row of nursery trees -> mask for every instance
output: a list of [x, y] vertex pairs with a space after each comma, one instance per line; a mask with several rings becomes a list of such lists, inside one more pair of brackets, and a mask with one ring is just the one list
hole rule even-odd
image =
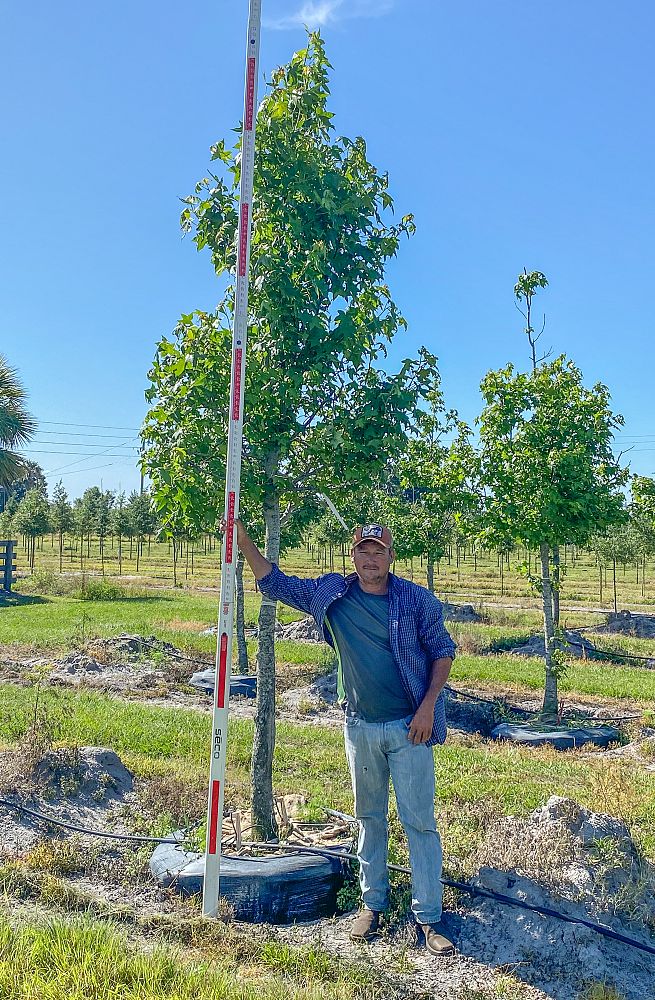
[[[484, 377], [477, 437], [443, 401], [436, 357], [425, 347], [393, 371], [383, 366], [390, 342], [406, 325], [385, 281], [385, 266], [416, 228], [411, 214], [392, 221], [388, 176], [368, 161], [365, 140], [336, 136], [328, 107], [330, 67], [319, 34], [310, 34], [307, 47], [274, 72], [258, 112], [251, 262], [251, 294], [243, 458], [242, 516], [272, 562], [296, 541], [318, 508], [317, 493], [327, 493], [350, 523], [383, 518], [395, 531], [400, 556], [426, 552], [430, 573], [453, 521], [488, 546], [511, 548], [517, 543], [539, 552], [539, 571], [534, 581], [542, 596], [546, 642], [545, 718], [557, 713], [559, 554], [563, 544], [585, 545], [625, 517], [625, 489], [629, 475], [612, 453], [613, 434], [623, 421], [611, 409], [605, 385], [584, 386], [582, 372], [568, 357], [538, 357], [532, 309], [534, 295], [548, 283], [540, 271], [521, 274], [514, 291], [524, 316], [532, 363], [525, 373], [510, 364]], [[202, 251], [206, 249], [227, 290], [216, 311], [183, 314], [173, 334], [160, 342], [150, 374], [149, 409], [143, 432], [144, 460], [161, 516], [172, 533], [214, 528], [222, 516], [238, 217], [239, 143], [232, 148], [221, 140], [211, 150], [215, 167], [185, 200], [181, 223]], [[263, 838], [274, 834], [272, 763], [274, 743], [275, 607], [266, 601], [259, 612], [258, 703], [252, 761], [253, 821]], [[652, 483], [635, 487], [634, 498], [653, 522]]]
[[132, 492], [127, 498], [125, 493], [102, 490], [98, 486], [91, 487], [71, 503], [61, 480], [55, 487], [49, 502], [45, 482], [42, 476], [31, 474], [35, 482], [21, 495], [20, 489], [10, 494], [4, 511], [0, 517], [0, 538], [22, 535], [26, 542], [29, 566], [34, 569], [36, 542], [48, 533], [57, 537], [59, 553], [59, 571], [62, 572], [65, 541], [66, 537], [78, 539], [79, 568], [84, 569], [84, 558], [90, 556], [92, 538], [98, 539], [103, 573], [107, 538], [117, 538], [118, 573], [122, 573], [123, 547], [125, 540], [130, 543], [130, 558], [135, 547], [137, 571], [145, 540], [160, 530], [160, 522], [151, 498], [147, 493]]
[[[30, 568], [34, 569], [36, 546], [42, 547], [45, 535], [58, 540], [59, 572], [63, 572], [64, 554], [82, 570], [91, 556], [92, 541], [98, 546], [103, 574], [108, 544], [122, 574], [125, 543], [129, 542], [128, 559], [136, 559], [137, 572], [146, 539], [167, 540], [175, 579], [177, 563], [186, 550], [186, 577], [193, 573], [195, 552], [215, 553], [217, 537], [215, 526], [199, 534], [188, 527], [179, 537], [164, 526], [149, 493], [132, 493], [128, 496], [92, 486], [71, 503], [61, 481], [54, 489], [51, 501], [47, 500], [45, 478], [36, 464], [28, 463], [27, 475], [7, 486], [9, 498], [0, 520], [0, 537], [22, 536]], [[434, 510], [432, 490], [425, 485], [431, 470], [415, 464], [417, 438], [407, 439], [408, 454], [371, 489], [370, 509], [397, 532], [397, 556], [408, 564], [413, 579], [415, 558], [425, 568], [428, 589], [435, 592], [435, 568], [438, 575], [442, 559], [455, 562], [458, 568], [468, 560], [475, 574], [480, 558], [496, 557], [502, 597], [506, 567], [515, 566], [530, 582], [540, 582], [532, 567], [540, 553], [502, 541], [494, 548], [484, 542], [484, 510], [470, 506], [464, 517], [457, 507], [461, 492], [458, 486], [452, 489], [452, 476], [441, 476], [439, 485], [441, 517]], [[634, 476], [631, 483], [632, 496], [625, 508], [625, 519], [612, 525], [605, 533], [592, 536], [586, 547], [594, 554], [599, 572], [598, 595], [601, 605], [608, 590], [613, 593], [614, 607], [617, 611], [616, 567], [633, 565], [644, 597], [647, 560], [655, 554], [655, 524], [651, 511], [655, 485], [652, 480]], [[323, 572], [337, 568], [347, 574], [350, 531], [343, 529], [331, 513], [322, 513], [310, 502], [298, 522], [303, 541]], [[554, 623], [557, 628], [559, 614], [558, 599], [568, 560], [574, 567], [580, 550], [565, 543], [563, 561], [554, 558], [553, 589]], [[296, 545], [301, 538], [284, 530], [281, 542]], [[444, 468], [456, 456], [447, 448], [442, 455]], [[400, 474], [404, 470], [412, 484], [403, 486]], [[239, 564], [239, 585], [242, 590], [243, 563]]]

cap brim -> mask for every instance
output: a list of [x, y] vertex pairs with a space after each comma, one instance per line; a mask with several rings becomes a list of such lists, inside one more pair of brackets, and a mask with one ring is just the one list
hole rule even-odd
[[367, 537], [353, 543], [352, 547], [353, 549], [357, 547], [366, 542], [372, 542], [382, 548], [386, 550], [390, 550], [391, 546], [386, 544], [379, 539], [372, 537]]

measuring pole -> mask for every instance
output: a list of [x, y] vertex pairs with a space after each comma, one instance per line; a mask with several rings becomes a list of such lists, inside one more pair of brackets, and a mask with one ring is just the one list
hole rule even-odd
[[244, 391], [246, 360], [248, 309], [248, 288], [255, 140], [257, 82], [261, 17], [261, 0], [250, 0], [246, 55], [246, 69], [242, 139], [237, 264], [235, 296], [225, 500], [225, 530], [222, 549], [222, 570], [219, 608], [207, 821], [207, 835], [203, 900], [203, 915], [214, 916], [218, 909], [220, 866], [230, 679], [231, 671], [236, 563], [236, 537], [235, 520], [239, 514]]

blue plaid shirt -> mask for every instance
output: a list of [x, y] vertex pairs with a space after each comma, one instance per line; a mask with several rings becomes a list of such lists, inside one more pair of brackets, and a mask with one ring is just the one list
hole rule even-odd
[[[429, 687], [432, 663], [440, 657], [455, 657], [455, 644], [444, 627], [441, 602], [425, 588], [390, 573], [389, 580], [389, 625], [391, 649], [408, 696], [415, 709], [419, 706]], [[357, 578], [356, 574], [345, 577], [335, 573], [326, 574], [315, 579], [307, 579], [286, 575], [274, 564], [271, 572], [259, 581], [260, 590], [271, 599], [278, 600], [313, 617], [328, 644], [336, 647], [326, 619], [326, 611], [332, 603], [342, 597]], [[427, 745], [442, 743], [446, 740], [446, 723], [443, 691], [435, 703], [433, 731]]]

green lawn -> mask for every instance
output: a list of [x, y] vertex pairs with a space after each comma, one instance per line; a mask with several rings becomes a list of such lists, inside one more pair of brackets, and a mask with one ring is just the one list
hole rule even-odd
[[[213, 654], [216, 646], [215, 636], [202, 636], [201, 631], [217, 621], [217, 596], [177, 591], [153, 590], [145, 596], [141, 593], [116, 600], [82, 600], [72, 597], [28, 595], [0, 598], [0, 644], [21, 644], [43, 649], [69, 648], [93, 637], [126, 633], [159, 637], [181, 648]], [[253, 593], [246, 596], [246, 624], [255, 624], [261, 597]], [[287, 621], [300, 617], [297, 613], [281, 607], [280, 620]], [[298, 662], [298, 643], [289, 643], [291, 662]]]

